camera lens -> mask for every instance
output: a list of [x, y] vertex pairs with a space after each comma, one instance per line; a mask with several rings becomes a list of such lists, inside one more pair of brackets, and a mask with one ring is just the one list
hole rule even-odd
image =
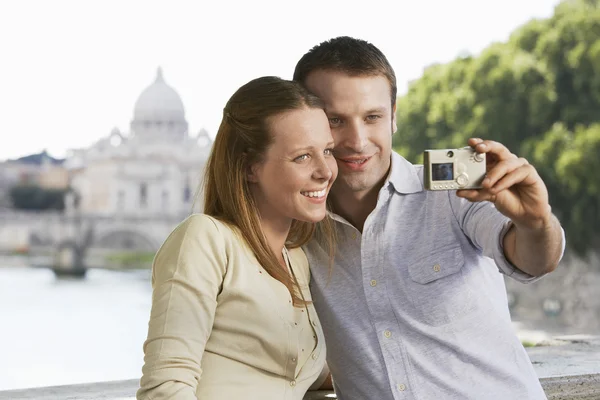
[[451, 158], [454, 156], [454, 152], [452, 151], [448, 151], [447, 154], [448, 157]]

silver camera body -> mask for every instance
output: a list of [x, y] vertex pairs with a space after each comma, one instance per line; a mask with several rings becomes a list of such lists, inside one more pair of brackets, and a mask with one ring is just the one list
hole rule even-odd
[[481, 184], [486, 174], [486, 153], [477, 153], [472, 147], [467, 147], [456, 149], [446, 149], [424, 150], [424, 165], [425, 189], [430, 190], [447, 190], [470, 189], [478, 189], [482, 188]]

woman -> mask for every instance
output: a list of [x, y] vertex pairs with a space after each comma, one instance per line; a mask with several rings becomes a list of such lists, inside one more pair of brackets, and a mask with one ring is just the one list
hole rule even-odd
[[318, 234], [327, 234], [329, 225], [326, 215], [326, 197], [337, 174], [336, 162], [332, 155], [333, 141], [321, 101], [296, 83], [273, 77], [264, 77], [252, 81], [241, 87], [229, 100], [207, 164], [204, 188], [205, 203], [204, 214], [191, 215], [173, 231], [156, 254], [153, 265], [153, 300], [148, 337], [144, 345], [145, 363], [137, 399], [301, 399], [309, 388], [317, 388], [324, 381], [322, 373], [325, 362], [324, 337], [308, 291], [309, 273], [308, 262], [300, 246], [308, 240], [316, 227]]

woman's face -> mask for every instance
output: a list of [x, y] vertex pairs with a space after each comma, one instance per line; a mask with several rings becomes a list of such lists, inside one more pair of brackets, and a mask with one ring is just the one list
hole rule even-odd
[[329, 122], [323, 110], [319, 109], [304, 108], [298, 110], [288, 111], [270, 118], [268, 126], [273, 140], [262, 161], [253, 165], [249, 177], [253, 194], [263, 221], [267, 220], [281, 226], [286, 226], [294, 219], [310, 222], [318, 222], [326, 216], [326, 198], [337, 175], [337, 165], [332, 153], [334, 143], [330, 131]]

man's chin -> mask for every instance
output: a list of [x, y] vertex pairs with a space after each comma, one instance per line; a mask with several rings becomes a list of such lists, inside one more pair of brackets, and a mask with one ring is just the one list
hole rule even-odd
[[339, 175], [332, 187], [331, 194], [335, 196], [337, 193], [360, 192], [367, 190], [370, 188], [367, 181], [362, 176], [361, 179], [356, 179], [359, 178], [356, 174], [351, 174], [355, 176], [340, 177]]

